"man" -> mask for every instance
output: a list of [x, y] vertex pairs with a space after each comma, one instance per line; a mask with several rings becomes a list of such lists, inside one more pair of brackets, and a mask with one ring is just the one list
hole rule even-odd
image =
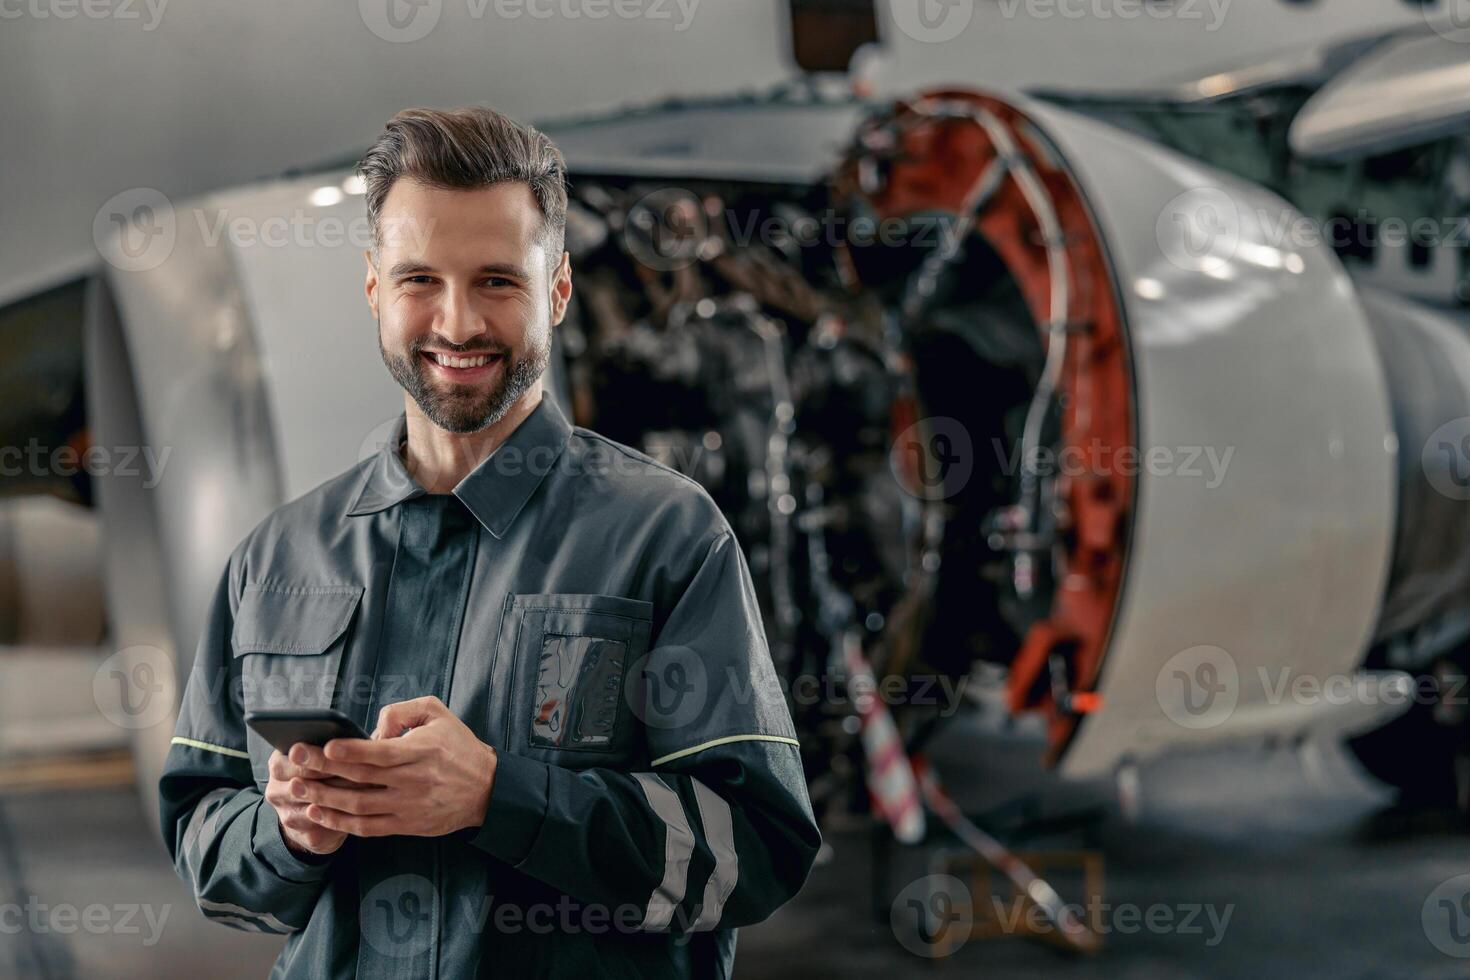
[[[776, 684], [747, 567], [730, 527], [701, 487], [639, 453], [572, 425], [542, 390], [553, 328], [562, 320], [573, 287], [563, 237], [567, 201], [562, 156], [544, 135], [483, 107], [450, 111], [406, 110], [395, 117], [360, 164], [376, 246], [367, 253], [366, 289], [386, 367], [405, 392], [405, 414], [379, 454], [271, 514], [235, 550], [215, 595], [160, 788], [164, 839], [204, 914], [239, 928], [289, 935], [272, 977], [728, 977], [738, 926], [764, 919], [801, 887], [819, 845], [791, 721]], [[371, 727], [372, 738], [274, 751], [243, 723], [245, 711], [274, 706], [335, 707]]]

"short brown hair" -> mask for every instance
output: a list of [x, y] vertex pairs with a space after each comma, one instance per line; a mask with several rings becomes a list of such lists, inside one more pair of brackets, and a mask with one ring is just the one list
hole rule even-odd
[[471, 106], [450, 110], [408, 108], [396, 114], [356, 167], [365, 180], [368, 217], [375, 245], [380, 243], [379, 216], [393, 183], [404, 177], [436, 188], [473, 190], [508, 181], [528, 184], [542, 213], [544, 242], [554, 266], [563, 252], [567, 202], [565, 163], [561, 153], [547, 135], [486, 106]]

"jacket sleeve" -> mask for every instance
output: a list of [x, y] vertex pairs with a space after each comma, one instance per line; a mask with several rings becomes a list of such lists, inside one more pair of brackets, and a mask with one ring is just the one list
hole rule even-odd
[[631, 773], [602, 767], [575, 771], [518, 755], [500, 753], [486, 820], [472, 840], [477, 847], [581, 901], [635, 912], [627, 918], [642, 930], [681, 933], [747, 925], [766, 918], [801, 888], [820, 845], [790, 715], [775, 677], [748, 568], [732, 533], [725, 528], [713, 541], [645, 659], [633, 665], [627, 683], [637, 685], [632, 699], [650, 748], [648, 771]]
[[242, 930], [283, 934], [304, 929], [324, 885], [330, 858], [304, 859], [285, 846], [274, 809], [255, 786], [244, 727], [240, 678], [232, 654], [231, 634], [241, 592], [240, 550], [236, 551], [216, 589], [182, 703], [178, 723], [159, 785], [162, 835], [177, 872], [192, 890], [199, 908], [207, 917]]

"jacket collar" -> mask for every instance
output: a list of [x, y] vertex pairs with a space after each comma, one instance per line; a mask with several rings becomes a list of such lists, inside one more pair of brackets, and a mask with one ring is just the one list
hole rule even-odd
[[[560, 458], [573, 428], [549, 394], [544, 395], [534, 410], [493, 453], [462, 479], [452, 492], [496, 539], [503, 537], [512, 522]], [[366, 478], [347, 514], [352, 517], [373, 514], [428, 492], [409, 475], [400, 453], [406, 437], [406, 416], [399, 415], [387, 439], [368, 466]]]

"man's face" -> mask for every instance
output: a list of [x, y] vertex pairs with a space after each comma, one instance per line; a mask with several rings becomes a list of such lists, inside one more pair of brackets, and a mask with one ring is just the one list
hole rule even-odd
[[391, 374], [435, 425], [454, 433], [476, 432], [498, 421], [538, 380], [549, 362], [551, 328], [561, 322], [572, 287], [567, 256], [550, 256], [542, 239], [543, 216], [528, 185], [508, 182], [476, 190], [446, 190], [404, 179], [394, 183], [379, 214], [380, 240], [376, 264], [369, 253], [366, 286], [368, 300], [379, 323], [380, 351]]

